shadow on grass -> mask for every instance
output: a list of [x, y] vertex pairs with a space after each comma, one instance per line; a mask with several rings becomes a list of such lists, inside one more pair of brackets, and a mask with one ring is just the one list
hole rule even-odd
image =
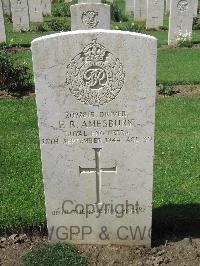
[[166, 240], [171, 241], [177, 241], [186, 238], [191, 237], [196, 238], [200, 238], [200, 204], [171, 204], [167, 205], [164, 205], [160, 207], [153, 209], [153, 218], [152, 235], [153, 245], [159, 244], [163, 244]]

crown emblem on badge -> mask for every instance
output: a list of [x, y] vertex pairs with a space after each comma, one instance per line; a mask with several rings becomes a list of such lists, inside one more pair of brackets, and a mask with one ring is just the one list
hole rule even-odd
[[105, 47], [104, 47], [96, 42], [96, 40], [93, 40], [89, 45], [84, 48], [83, 52], [85, 56], [85, 61], [103, 61], [105, 57], [106, 53], [106, 51]]
[[86, 45], [82, 51], [73, 58], [67, 66], [66, 81], [66, 87], [76, 99], [84, 104], [91, 106], [101, 106], [108, 103], [112, 101], [117, 97], [121, 90], [124, 84], [125, 77], [125, 73], [122, 64], [119, 59], [114, 56], [111, 52], [102, 45], [98, 43], [96, 39], [93, 39], [90, 43]]

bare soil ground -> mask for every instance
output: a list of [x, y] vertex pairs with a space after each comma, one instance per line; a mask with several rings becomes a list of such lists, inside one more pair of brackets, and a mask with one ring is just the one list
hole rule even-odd
[[184, 96], [200, 96], [200, 84], [197, 84], [193, 85], [174, 85], [164, 86], [167, 87], [169, 92], [171, 91], [171, 95], [166, 95], [159, 93], [159, 87], [157, 87], [157, 95], [161, 96], [162, 97], [167, 97]]
[[[192, 238], [188, 237], [181, 240], [174, 239], [169, 241], [165, 240], [162, 245], [154, 246], [153, 248], [118, 246], [111, 245], [109, 246], [81, 245], [77, 245], [78, 252], [87, 258], [88, 265], [97, 265], [102, 266], [106, 265], [129, 266], [155, 266], [159, 265], [178, 266], [194, 266], [200, 265], [200, 238]], [[21, 256], [26, 252], [32, 250], [37, 249], [47, 242], [47, 238], [46, 236], [19, 234], [13, 234], [8, 237], [0, 237], [0, 265], [4, 266], [23, 265], [22, 263]]]

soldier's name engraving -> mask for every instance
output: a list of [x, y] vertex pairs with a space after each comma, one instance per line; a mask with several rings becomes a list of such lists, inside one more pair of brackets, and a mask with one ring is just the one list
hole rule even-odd
[[98, 119], [99, 120], [84, 120], [80, 123], [76, 123], [74, 120], [66, 121], [59, 121], [59, 128], [61, 129], [68, 128], [72, 129], [73, 128], [82, 128], [80, 129], [87, 128], [104, 128], [123, 127], [131, 127], [135, 125], [134, 123], [134, 119], [117, 119], [113, 120], [113, 119], [106, 120], [102, 120]]
[[66, 111], [65, 115], [62, 120], [61, 120], [57, 123], [59, 123], [58, 127], [61, 129], [72, 129], [72, 130], [76, 128], [82, 129], [93, 128], [97, 128], [101, 127], [105, 128], [122, 127], [130, 127], [135, 126], [134, 121], [134, 119], [130, 119], [126, 111], [120, 111], [122, 110], [118, 111], [100, 111], [76, 112]]

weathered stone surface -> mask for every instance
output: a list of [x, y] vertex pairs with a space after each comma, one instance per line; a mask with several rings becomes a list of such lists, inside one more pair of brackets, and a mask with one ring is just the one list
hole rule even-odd
[[32, 48], [36, 90], [37, 111], [38, 115], [46, 203], [46, 207], [49, 237], [52, 241], [66, 241], [74, 243], [141, 245], [149, 246], [151, 242], [150, 238], [152, 209], [153, 150], [154, 146], [154, 117], [156, 86], [156, 60], [157, 42], [155, 38], [145, 35], [120, 31], [100, 30], [90, 30], [56, 34], [39, 38], [32, 42]]
[[196, 17], [197, 17], [198, 13], [197, 15], [198, 5], [198, 0], [193, 0], [193, 16]]
[[28, 0], [29, 9], [30, 21], [30, 22], [41, 23], [43, 22], [43, 4], [42, 6], [41, 0]]
[[94, 3], [92, 4], [97, 3], [101, 3], [101, 0], [78, 0], [78, 3]]
[[102, 4], [78, 4], [70, 7], [71, 13], [71, 30], [80, 30], [99, 29], [110, 29], [110, 5]]
[[179, 40], [183, 40], [190, 39], [192, 38], [192, 34], [193, 14], [193, 0], [175, 0], [171, 2], [170, 9], [169, 27], [168, 38], [168, 44], [171, 45], [176, 45]]
[[10, 16], [11, 14], [10, 0], [0, 0], [2, 1], [4, 14]]
[[134, 13], [134, 0], [126, 0], [125, 3], [125, 11], [126, 15], [133, 15]]
[[6, 37], [5, 28], [4, 19], [4, 15], [2, 3], [0, 0], [0, 43], [6, 42]]
[[165, 3], [165, 8], [167, 15], [170, 11], [170, 1], [172, 0], [165, 0], [166, 5]]
[[134, 20], [139, 22], [140, 21], [145, 21], [147, 16], [147, 0], [134, 0]]
[[29, 29], [29, 13], [28, 4], [27, 0], [10, 0], [12, 16], [13, 27], [13, 31], [19, 32], [20, 31], [28, 31]]
[[153, 28], [154, 29], [159, 29], [160, 26], [163, 26], [164, 7], [164, 1], [162, 0], [147, 0], [147, 13], [146, 28], [149, 29]]
[[42, 0], [42, 12], [44, 16], [51, 16], [51, 0]]

